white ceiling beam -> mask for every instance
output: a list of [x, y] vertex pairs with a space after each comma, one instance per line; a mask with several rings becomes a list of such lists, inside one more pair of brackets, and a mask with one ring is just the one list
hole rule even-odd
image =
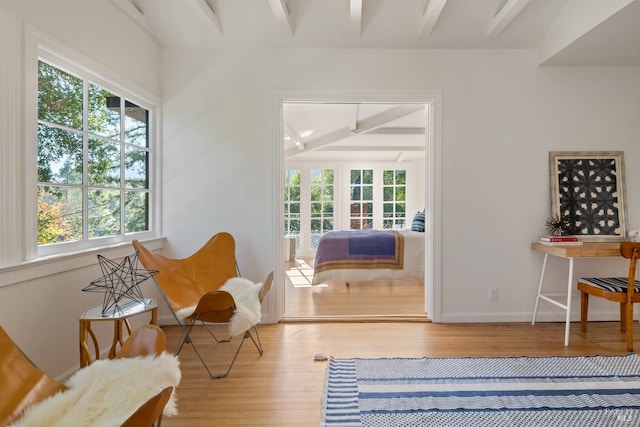
[[365, 133], [375, 130], [389, 122], [400, 118], [410, 114], [425, 109], [424, 105], [406, 104], [408, 105], [399, 105], [382, 112], [362, 121], [358, 122], [356, 130], [356, 134]]
[[294, 34], [291, 20], [287, 6], [285, 0], [268, 0], [270, 6], [278, 24], [286, 30], [289, 35], [293, 35]]
[[[335, 142], [342, 140], [377, 129], [393, 120], [398, 119], [407, 115], [426, 108], [422, 105], [409, 104], [407, 105], [399, 105], [362, 121], [358, 122], [355, 130], [349, 128], [349, 126], [339, 129], [331, 133], [315, 139], [305, 142], [305, 152], [317, 150], [321, 149]], [[289, 158], [301, 153], [301, 151], [296, 149], [290, 149], [285, 151], [285, 158]]]
[[484, 38], [493, 38], [498, 36], [523, 9], [528, 4], [530, 0], [508, 0], [505, 4], [495, 16], [491, 22], [488, 30]]
[[[306, 142], [304, 146], [306, 152], [311, 151], [318, 150], [334, 142], [353, 136], [349, 129], [345, 127], [331, 133], [315, 139]], [[298, 149], [289, 149], [285, 151], [285, 158], [289, 158], [301, 153], [303, 152]]]
[[301, 140], [300, 135], [298, 131], [293, 129], [292, 128], [289, 123], [285, 122], [284, 125], [285, 136], [288, 136], [295, 145], [299, 150], [304, 150], [305, 147], [303, 142]]
[[349, 29], [349, 35], [353, 37], [359, 37], [361, 33], [362, 17], [362, 0], [350, 0], [350, 6]]
[[447, 0], [430, 0], [427, 6], [424, 14], [422, 18], [420, 27], [418, 33], [418, 38], [425, 37], [429, 37], [435, 26], [438, 20], [443, 9], [447, 2]]
[[364, 147], [361, 145], [354, 145], [352, 146], [337, 146], [335, 147], [327, 146], [317, 149], [316, 151], [348, 152], [359, 151], [363, 151], [363, 149], [367, 151], [378, 152], [394, 152], [398, 151], [407, 152], [420, 152], [425, 151], [425, 146], [368, 146]]
[[222, 35], [222, 29], [221, 24], [218, 17], [211, 8], [208, 3], [204, 0], [182, 0], [187, 4], [200, 20], [202, 20], [207, 27], [213, 25], [218, 32]]
[[111, 0], [115, 5], [135, 21], [139, 25], [149, 33], [150, 35], [155, 36], [155, 35], [142, 11], [137, 8], [130, 0]]
[[358, 120], [359, 104], [353, 104], [350, 109], [348, 118], [347, 118], [349, 130], [355, 132], [356, 129], [358, 124]]
[[382, 128], [375, 129], [367, 132], [367, 134], [381, 134], [404, 135], [408, 135], [425, 134], [425, 127], [380, 127]]

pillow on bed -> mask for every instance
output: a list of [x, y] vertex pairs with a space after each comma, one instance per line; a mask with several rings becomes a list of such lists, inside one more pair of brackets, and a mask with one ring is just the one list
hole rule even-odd
[[418, 211], [415, 215], [413, 219], [411, 229], [412, 231], [423, 232], [425, 231], [425, 210], [421, 211]]

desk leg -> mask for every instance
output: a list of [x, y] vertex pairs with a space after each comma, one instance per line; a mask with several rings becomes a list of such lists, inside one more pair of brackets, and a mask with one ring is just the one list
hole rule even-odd
[[569, 339], [570, 321], [571, 309], [571, 305], [573, 284], [574, 262], [574, 258], [569, 258], [569, 268], [568, 277], [567, 294], [566, 313], [565, 336], [564, 345], [568, 347]]
[[534, 308], [531, 325], [535, 325], [535, 321], [539, 304], [541, 293], [542, 295], [542, 289], [547, 262], [548, 258], [548, 254], [546, 253], [545, 253], [541, 272], [540, 276], [538, 289]]
[[79, 334], [80, 350], [80, 368], [87, 366], [92, 363], [92, 356], [87, 343], [89, 337], [91, 338], [94, 349], [94, 353], [97, 360], [99, 357], [99, 345], [96, 337], [94, 333], [91, 328], [91, 321], [87, 320], [80, 320]]
[[88, 335], [86, 322], [80, 319], [79, 326], [79, 346], [80, 364], [80, 368], [87, 366], [90, 362], [90, 354], [87, 343], [87, 335]]
[[114, 326], [113, 339], [108, 356], [109, 359], [113, 359], [116, 356], [118, 344], [122, 344], [122, 327], [123, 321], [126, 321], [126, 319], [115, 319], [114, 322]]

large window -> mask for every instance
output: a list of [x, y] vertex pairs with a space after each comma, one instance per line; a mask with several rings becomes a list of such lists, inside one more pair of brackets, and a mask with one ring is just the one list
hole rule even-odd
[[129, 233], [148, 231], [150, 226], [150, 111], [133, 101], [124, 93], [109, 89], [97, 83], [88, 75], [74, 74], [51, 62], [41, 59], [38, 63], [38, 128], [37, 161], [38, 199], [38, 245], [84, 241], [99, 238], [119, 236]]
[[284, 178], [284, 236], [296, 238], [297, 257], [314, 257], [320, 238], [330, 230], [366, 229], [405, 229], [412, 224], [407, 224], [407, 212], [424, 209], [424, 184], [419, 180], [415, 164], [409, 162], [399, 163], [386, 162], [330, 163], [292, 162], [287, 165]]

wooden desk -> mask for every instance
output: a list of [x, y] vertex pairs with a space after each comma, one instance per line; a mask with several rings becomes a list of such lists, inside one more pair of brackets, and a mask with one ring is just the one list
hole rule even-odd
[[[573, 275], [575, 258], [612, 257], [620, 257], [620, 242], [585, 242], [581, 245], [556, 245], [552, 246], [535, 242], [530, 245], [533, 250], [544, 253], [544, 257], [532, 319], [532, 325], [534, 325], [540, 300], [544, 300], [561, 308], [566, 311], [565, 334], [564, 345], [567, 346], [569, 341], [569, 334], [572, 292], [574, 285]], [[543, 294], [542, 290], [547, 261], [549, 255], [567, 259], [569, 260], [569, 267], [567, 287], [567, 296], [566, 303], [560, 302], [548, 296]]]
[[124, 341], [123, 326], [125, 326], [129, 335], [131, 334], [131, 327], [128, 319], [133, 316], [149, 312], [151, 313], [150, 324], [157, 325], [157, 305], [153, 299], [145, 299], [144, 302], [129, 302], [123, 305], [122, 309], [107, 315], [102, 315], [102, 305], [92, 307], [86, 310], [79, 319], [80, 369], [92, 363], [92, 356], [87, 343], [88, 337], [91, 337], [94, 350], [95, 360], [100, 358], [99, 344], [95, 335], [91, 328], [91, 323], [98, 321], [112, 321], [114, 327], [113, 340], [108, 354], [108, 358], [114, 358], [117, 352], [118, 346], [122, 347]]

